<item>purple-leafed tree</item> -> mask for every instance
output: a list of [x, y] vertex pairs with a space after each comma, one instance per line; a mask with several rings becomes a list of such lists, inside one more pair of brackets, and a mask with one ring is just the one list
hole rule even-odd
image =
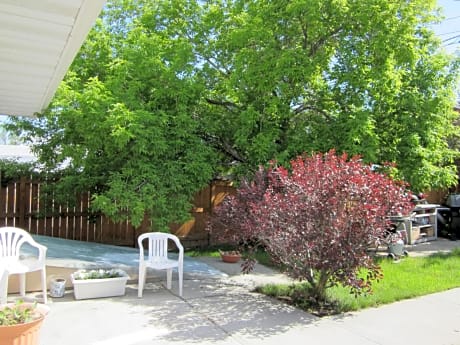
[[[339, 283], [350, 287], [355, 294], [371, 291], [371, 281], [381, 276], [380, 268], [368, 253], [369, 245], [382, 235], [388, 226], [388, 216], [408, 213], [412, 207], [406, 183], [395, 180], [363, 164], [358, 157], [349, 158], [344, 154], [339, 156], [333, 150], [325, 154], [318, 154], [311, 156], [300, 156], [293, 160], [289, 169], [272, 164], [269, 168], [260, 168], [252, 181], [242, 181], [236, 195], [228, 197], [217, 209], [210, 223], [210, 229], [226, 241], [240, 244], [249, 242], [253, 245], [263, 245], [274, 262], [280, 264], [290, 276], [309, 283], [311, 295], [318, 300], [326, 300], [326, 289]], [[366, 274], [360, 273], [364, 267]]]

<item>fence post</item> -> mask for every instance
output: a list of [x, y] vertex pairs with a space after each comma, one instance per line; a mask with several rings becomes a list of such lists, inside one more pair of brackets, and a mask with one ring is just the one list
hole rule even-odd
[[[207, 223], [206, 222], [212, 217], [213, 213], [213, 209], [214, 189], [214, 180], [210, 180], [212, 181], [209, 184], [209, 195], [208, 193], [209, 199], [207, 205], [207, 211], [205, 215], [206, 216], [205, 221], [205, 227]], [[207, 246], [209, 247], [211, 244], [211, 236], [210, 231], [207, 231]]]

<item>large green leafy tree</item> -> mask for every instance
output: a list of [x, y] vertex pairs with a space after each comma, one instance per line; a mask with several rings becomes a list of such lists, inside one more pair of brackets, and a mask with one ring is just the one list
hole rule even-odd
[[206, 123], [217, 146], [223, 149], [231, 159], [241, 162], [240, 167], [250, 167], [275, 157], [281, 163], [302, 152], [325, 151], [334, 147], [337, 151], [363, 155], [364, 161], [378, 163], [386, 161], [397, 164], [399, 177], [406, 179], [416, 191], [441, 187], [455, 183], [457, 178], [452, 158], [458, 153], [447, 148], [446, 139], [458, 130], [452, 125], [455, 115], [452, 111], [456, 81], [457, 62], [438, 52], [439, 42], [426, 26], [436, 15], [435, 1], [416, 0], [410, 1], [351, 0], [281, 1], [208, 1], [205, 14], [195, 37], [196, 48], [203, 60], [202, 76], [209, 83], [207, 99]]
[[[211, 180], [214, 174], [215, 158], [213, 151], [200, 137], [195, 119], [201, 90], [199, 84], [190, 82], [188, 72], [193, 68], [191, 46], [186, 42], [169, 38], [167, 33], [155, 32], [144, 26], [141, 18], [135, 19], [134, 12], [129, 15], [123, 12], [123, 4], [116, 3], [96, 25], [60, 87], [49, 109], [34, 120], [17, 120], [16, 128], [30, 137], [44, 170], [59, 175], [58, 183], [53, 185], [51, 190], [59, 201], [70, 201], [79, 192], [91, 191], [93, 198], [92, 207], [103, 212], [114, 220], [129, 219], [135, 227], [141, 225], [145, 214], [152, 222], [152, 229], [167, 230], [170, 223], [183, 221], [190, 217], [191, 202], [194, 194]], [[148, 18], [149, 11], [146, 7], [144, 16]]]
[[47, 170], [54, 170], [65, 161], [67, 167], [59, 186], [62, 195], [89, 188], [94, 194], [94, 206], [115, 218], [128, 217], [138, 225], [146, 211], [158, 227], [165, 227], [169, 221], [183, 219], [189, 209], [191, 196], [219, 170], [231, 170], [235, 174], [247, 174], [272, 158], [285, 164], [302, 152], [325, 152], [332, 148], [340, 152], [362, 155], [364, 161], [377, 163], [388, 162], [397, 163], [397, 176], [410, 182], [414, 191], [451, 185], [457, 180], [453, 162], [456, 152], [448, 149], [447, 139], [455, 133], [453, 106], [457, 62], [437, 52], [438, 42], [426, 25], [437, 17], [435, 0], [288, 0], [217, 0], [201, 1], [169, 0], [111, 0], [78, 56], [49, 109], [33, 121], [18, 121], [14, 127], [33, 140], [35, 149]]

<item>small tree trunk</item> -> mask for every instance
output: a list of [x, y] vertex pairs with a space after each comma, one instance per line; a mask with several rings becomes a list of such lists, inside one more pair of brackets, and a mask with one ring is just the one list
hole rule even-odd
[[327, 297], [326, 296], [326, 291], [327, 283], [329, 279], [330, 275], [327, 271], [320, 271], [319, 274], [318, 280], [313, 283], [315, 284], [311, 284], [311, 297], [315, 298], [318, 301], [326, 301]]

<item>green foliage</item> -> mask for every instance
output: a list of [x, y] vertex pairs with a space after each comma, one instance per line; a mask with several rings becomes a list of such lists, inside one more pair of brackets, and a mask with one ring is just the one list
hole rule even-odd
[[9, 179], [18, 179], [21, 177], [33, 175], [39, 175], [35, 168], [36, 168], [34, 163], [30, 163], [26, 162], [27, 163], [20, 162], [13, 160], [0, 160], [0, 170], [2, 179], [6, 178]]
[[165, 229], [171, 221], [179, 222], [187, 217], [192, 196], [218, 172], [231, 172], [236, 176], [248, 175], [273, 158], [285, 164], [302, 152], [325, 152], [333, 148], [339, 153], [360, 154], [365, 162], [396, 164], [395, 176], [407, 180], [416, 191], [453, 185], [458, 181], [454, 161], [458, 154], [446, 144], [459, 131], [452, 125], [456, 116], [452, 110], [459, 62], [436, 51], [440, 43], [427, 26], [437, 19], [434, 0], [395, 1], [359, 0], [268, 1], [199, 0], [111, 0], [107, 5], [77, 57], [48, 110], [33, 120], [18, 120], [7, 128], [32, 143], [47, 174], [60, 170], [59, 184], [53, 187], [58, 196], [70, 198], [77, 192], [91, 191], [95, 207], [115, 220], [130, 219], [135, 226], [141, 224], [145, 213], [156, 229]]
[[193, 27], [187, 29], [195, 32], [196, 49], [202, 58], [202, 67], [198, 72], [209, 84], [202, 117], [212, 142], [230, 160], [240, 162], [237, 172], [253, 171], [256, 166], [274, 158], [283, 164], [302, 152], [325, 152], [332, 148], [338, 151], [361, 155], [366, 162], [381, 163], [392, 162], [397, 164], [399, 177], [409, 182], [415, 191], [448, 186], [456, 183], [457, 175], [453, 162], [458, 153], [448, 148], [446, 142], [458, 129], [453, 126], [454, 91], [458, 69], [457, 62], [437, 52], [438, 42], [426, 24], [436, 19], [435, 1], [323, 1], [280, 1], [206, 1], [199, 31]]
[[[50, 187], [60, 202], [73, 199], [78, 192], [91, 192], [93, 211], [100, 211], [116, 221], [128, 219], [135, 226], [139, 226], [146, 216], [156, 230], [167, 230], [172, 222], [182, 222], [190, 217], [191, 202], [195, 193], [206, 185], [214, 175], [215, 155], [210, 148], [200, 137], [195, 119], [200, 90], [200, 86], [185, 79], [184, 72], [189, 66], [186, 41], [176, 42], [160, 32], [156, 33], [140, 20], [133, 24], [132, 30], [124, 31], [111, 25], [118, 25], [116, 12], [98, 22], [59, 89], [49, 109], [34, 120], [22, 119], [15, 121], [15, 128], [30, 138], [46, 171], [60, 174], [57, 182]], [[173, 57], [179, 50], [184, 52], [184, 58]], [[147, 20], [151, 9], [146, 8], [143, 20]], [[170, 50], [169, 57], [164, 54]]]
[[24, 304], [23, 300], [19, 300], [13, 305], [7, 305], [0, 307], [0, 326], [8, 326], [26, 323], [34, 320], [37, 316], [35, 312], [35, 308], [36, 304]]

